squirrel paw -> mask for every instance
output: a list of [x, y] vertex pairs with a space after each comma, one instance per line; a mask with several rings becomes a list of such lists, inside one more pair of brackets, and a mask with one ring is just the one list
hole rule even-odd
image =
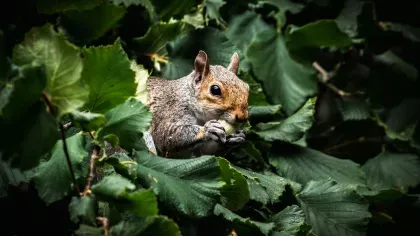
[[205, 130], [205, 135], [208, 140], [220, 141], [223, 143], [227, 142], [226, 141], [226, 135], [224, 127], [217, 121], [215, 120], [211, 120], [207, 122], [206, 122], [204, 126]]
[[244, 142], [245, 142], [245, 136], [246, 138], [244, 131], [240, 130], [235, 133], [227, 136], [226, 141], [226, 145], [233, 146], [237, 146]]

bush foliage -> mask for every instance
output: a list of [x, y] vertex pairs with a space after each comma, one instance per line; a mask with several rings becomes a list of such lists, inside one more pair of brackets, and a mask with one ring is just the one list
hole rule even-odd
[[[420, 28], [419, 4], [388, 1], [274, 0], [202, 0], [107, 0], [21, 0], [9, 1], [10, 7], [2, 7], [0, 29], [0, 157], [1, 235], [51, 234], [56, 235], [310, 235], [328, 236], [349, 235], [405, 235], [416, 228], [415, 223], [419, 216], [420, 151], [420, 86], [419, 82]], [[250, 127], [246, 143], [225, 156], [203, 156], [191, 159], [170, 159], [157, 156], [148, 151], [142, 137], [151, 123], [151, 115], [145, 104], [144, 80], [150, 75], [176, 79], [192, 72], [194, 59], [200, 49], [209, 55], [210, 63], [227, 66], [232, 54], [237, 51], [241, 58], [239, 76], [250, 85], [249, 110]], [[129, 152], [104, 155], [104, 141], [123, 148]]]

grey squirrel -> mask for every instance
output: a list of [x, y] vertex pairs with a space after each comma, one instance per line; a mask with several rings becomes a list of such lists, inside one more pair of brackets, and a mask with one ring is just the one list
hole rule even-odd
[[149, 130], [159, 156], [168, 157], [188, 157], [204, 155], [217, 155], [245, 142], [245, 133], [241, 130], [231, 134], [226, 134], [225, 127], [218, 121], [223, 120], [232, 125], [242, 124], [248, 120], [248, 107], [249, 85], [237, 77], [239, 65], [239, 57], [237, 53], [233, 54], [227, 68], [220, 65], [210, 65], [208, 55], [200, 50], [194, 61], [194, 69], [190, 74], [175, 80], [169, 80], [150, 76], [146, 83], [148, 101], [147, 105], [152, 114], [152, 121]]

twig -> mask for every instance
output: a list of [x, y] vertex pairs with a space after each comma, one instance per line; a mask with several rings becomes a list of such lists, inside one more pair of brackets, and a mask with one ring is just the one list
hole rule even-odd
[[364, 137], [360, 137], [360, 138], [354, 140], [350, 140], [333, 146], [328, 148], [324, 149], [324, 152], [330, 152], [334, 150], [342, 148], [353, 144], [367, 142], [382, 142], [382, 137], [374, 137], [368, 138]]
[[94, 176], [95, 178], [94, 172], [95, 166], [95, 161], [99, 158], [100, 148], [99, 146], [95, 145], [94, 145], [90, 161], [89, 168], [89, 173], [87, 179], [85, 188], [83, 193], [81, 194], [84, 196], [85, 196], [91, 193], [91, 187], [93, 180]]
[[313, 67], [320, 73], [322, 77], [322, 81], [320, 81], [333, 91], [342, 97], [347, 96], [351, 96], [351, 93], [349, 93], [337, 88], [337, 87], [329, 82], [329, 81], [331, 78], [326, 70], [319, 65], [318, 62], [313, 62]]
[[66, 130], [74, 126], [72, 122], [69, 122], [63, 125], [63, 126], [65, 130]]
[[104, 236], [108, 236], [109, 226], [109, 222], [107, 218], [103, 217], [96, 217], [97, 220], [101, 223], [104, 230]]
[[[72, 185], [78, 196], [80, 196], [80, 190], [77, 183], [74, 172], [71, 162], [66, 142], [65, 131], [63, 124], [60, 121], [59, 123], [61, 138], [63, 145], [63, 151], [65, 155], [70, 174], [72, 181]], [[47, 94], [43, 91], [42, 96], [44, 100], [47, 105], [47, 107], [51, 113], [52, 115], [56, 117], [56, 113], [52, 104], [49, 99]]]
[[169, 62], [167, 57], [158, 55], [159, 54], [154, 53], [148, 54], [150, 53], [143, 54], [146, 56], [150, 57], [150, 58], [159, 62], [162, 62], [166, 64]]

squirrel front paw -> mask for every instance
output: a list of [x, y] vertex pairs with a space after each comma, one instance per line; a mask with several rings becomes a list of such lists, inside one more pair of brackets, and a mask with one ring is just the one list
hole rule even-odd
[[226, 145], [231, 146], [237, 146], [245, 142], [245, 134], [243, 130], [240, 130], [235, 133], [227, 136], [226, 141]]
[[227, 142], [226, 141], [226, 133], [224, 128], [218, 121], [214, 120], [209, 120], [211, 121], [207, 121], [204, 126], [205, 132], [205, 136], [207, 140], [210, 140], [219, 141], [223, 143]]

